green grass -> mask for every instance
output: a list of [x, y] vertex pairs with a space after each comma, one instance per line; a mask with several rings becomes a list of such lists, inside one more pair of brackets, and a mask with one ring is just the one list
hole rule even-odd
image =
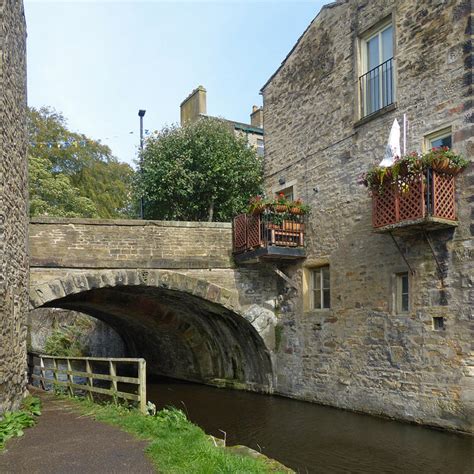
[[99, 405], [83, 399], [75, 399], [84, 413], [94, 416], [97, 420], [118, 426], [130, 433], [151, 441], [146, 451], [160, 473], [183, 473], [203, 474], [220, 473], [243, 473], [247, 474], [277, 472], [291, 472], [279, 464], [265, 458], [254, 458], [231, 453], [224, 448], [216, 446], [210, 437], [200, 428], [189, 421], [183, 412], [174, 408], [166, 408], [160, 411], [154, 416], [145, 416], [137, 410], [109, 404], [105, 405]]
[[12, 438], [22, 436], [24, 433], [24, 429], [28, 427], [34, 426], [36, 422], [35, 418], [41, 414], [41, 406], [40, 401], [37, 397], [28, 396], [23, 400], [21, 409], [14, 412], [5, 412], [0, 419], [0, 451], [4, 450], [7, 440]]

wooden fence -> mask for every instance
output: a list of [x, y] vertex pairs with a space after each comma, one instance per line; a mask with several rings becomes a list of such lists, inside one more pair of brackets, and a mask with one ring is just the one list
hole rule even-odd
[[[146, 360], [141, 358], [105, 358], [83, 357], [66, 357], [35, 354], [29, 353], [30, 372], [32, 380], [37, 380], [42, 388], [47, 391], [47, 385], [65, 387], [71, 396], [75, 394], [74, 389], [86, 391], [89, 398], [93, 400], [93, 393], [107, 395], [115, 399], [121, 398], [138, 402], [141, 413], [146, 413]], [[136, 365], [137, 377], [117, 375], [117, 364]], [[135, 394], [118, 390], [118, 383], [130, 384], [139, 386]], [[94, 372], [94, 365], [107, 366], [109, 374]], [[94, 386], [94, 380], [110, 382], [109, 388]], [[73, 366], [73, 362], [75, 366], [82, 365], [84, 370], [79, 370]], [[60, 380], [59, 374], [65, 375], [67, 380]], [[49, 371], [53, 377], [46, 376]], [[64, 369], [59, 366], [63, 361]], [[76, 378], [80, 378], [85, 382], [83, 383]]]

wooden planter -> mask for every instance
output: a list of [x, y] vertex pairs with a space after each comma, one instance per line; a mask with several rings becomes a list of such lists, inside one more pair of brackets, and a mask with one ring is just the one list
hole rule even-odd
[[303, 214], [303, 212], [301, 208], [299, 207], [290, 207], [289, 210], [290, 213], [295, 215], [299, 215]]
[[299, 222], [290, 221], [288, 220], [284, 220], [283, 223], [283, 230], [298, 232], [301, 232], [303, 228], [303, 224]]

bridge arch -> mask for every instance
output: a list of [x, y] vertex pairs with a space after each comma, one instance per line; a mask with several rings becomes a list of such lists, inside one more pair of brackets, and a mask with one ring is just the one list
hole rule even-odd
[[261, 334], [261, 321], [256, 325], [255, 308], [241, 307], [238, 292], [176, 271], [142, 269], [95, 270], [73, 271], [61, 274], [46, 273], [41, 282], [34, 283], [30, 289], [30, 309], [45, 307], [54, 307], [74, 310], [86, 313], [107, 323], [121, 335], [133, 356], [142, 356], [147, 359], [150, 372], [188, 380], [220, 385], [234, 386], [260, 391], [272, 391], [272, 366], [270, 352]]

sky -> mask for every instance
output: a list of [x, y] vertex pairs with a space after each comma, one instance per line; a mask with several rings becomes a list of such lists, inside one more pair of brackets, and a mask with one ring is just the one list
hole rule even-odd
[[299, 37], [326, 1], [239, 0], [181, 1], [148, 0], [122, 1], [64, 0], [58, 1], [24, 0], [28, 35], [28, 104], [34, 107], [49, 106], [64, 114], [71, 130], [83, 133], [108, 145], [119, 160], [134, 164], [139, 144], [139, 124], [138, 109], [145, 109], [144, 128], [150, 132], [179, 121], [179, 105], [196, 86], [203, 85], [207, 90], [207, 114], [248, 123], [252, 105], [262, 105], [260, 89], [281, 63]]

